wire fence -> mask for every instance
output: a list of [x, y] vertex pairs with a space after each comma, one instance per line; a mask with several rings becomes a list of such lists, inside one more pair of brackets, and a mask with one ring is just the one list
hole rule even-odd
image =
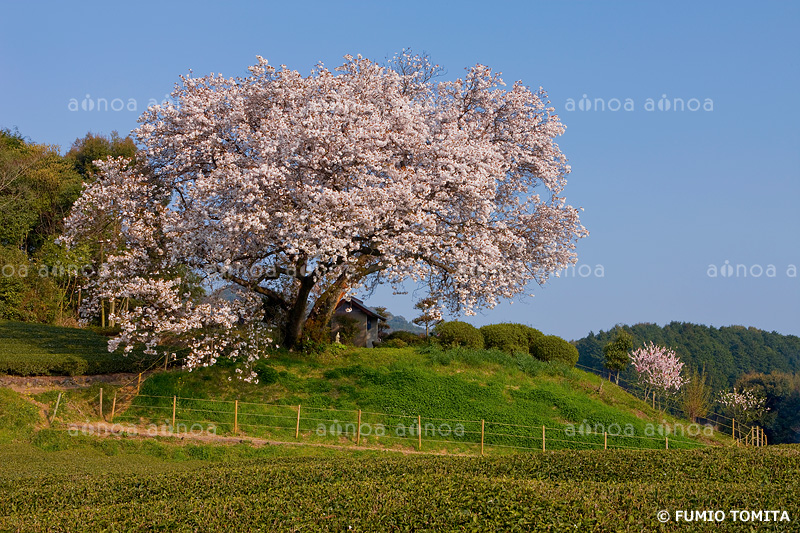
[[[395, 446], [455, 452], [477, 452], [513, 450], [582, 449], [627, 449], [640, 450], [701, 448], [711, 446], [696, 439], [703, 436], [701, 424], [664, 424], [646, 436], [616, 424], [555, 427], [513, 424], [487, 420], [468, 420], [426, 417], [416, 414], [369, 412], [355, 409], [336, 409], [307, 406], [140, 394], [142, 382], [162, 364], [158, 361], [118, 388], [112, 398], [103, 399], [103, 389], [92, 401], [98, 401], [100, 417], [124, 429], [144, 428], [147, 434], [186, 436], [213, 435], [237, 435], [258, 438], [378, 446]], [[712, 423], [716, 430], [732, 436], [738, 445], [765, 446], [768, 440], [761, 427], [743, 424], [722, 414], [710, 412], [702, 419]], [[645, 392], [640, 386], [620, 378], [619, 386], [635, 397]], [[686, 415], [673, 398], [662, 398], [662, 405], [673, 413]], [[581, 368], [602, 376], [595, 368], [576, 365]]]
[[697, 441], [701, 429], [693, 433], [690, 426], [662, 426], [652, 435], [637, 434], [634, 430], [614, 424], [607, 427], [526, 425], [486, 420], [473, 420], [424, 417], [418, 414], [373, 412], [355, 409], [339, 409], [296, 405], [139, 394], [123, 412], [111, 412], [108, 420], [122, 431], [126, 428], [141, 428], [135, 432], [175, 436], [214, 435], [252, 437], [270, 440], [346, 444], [358, 446], [379, 446], [452, 453], [483, 453], [507, 450], [589, 449], [628, 449], [639, 450], [704, 448], [712, 445]]

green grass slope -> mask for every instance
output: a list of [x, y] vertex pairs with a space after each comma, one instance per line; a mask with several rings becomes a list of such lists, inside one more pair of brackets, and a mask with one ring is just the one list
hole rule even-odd
[[[427, 430], [425, 450], [470, 451], [480, 442], [481, 420], [485, 425], [485, 443], [499, 451], [505, 447], [541, 449], [541, 426], [547, 427], [548, 448], [604, 448], [604, 431], [610, 434], [609, 447], [644, 448], [664, 448], [667, 433], [670, 447], [691, 447], [728, 442], [723, 435], [691, 434], [689, 423], [666, 416], [612, 384], [586, 372], [556, 363], [544, 363], [525, 355], [509, 355], [499, 351], [425, 348], [405, 348], [352, 349], [315, 356], [279, 353], [256, 364], [260, 383], [252, 384], [238, 380], [235, 366], [222, 364], [189, 372], [170, 372], [153, 375], [143, 383], [140, 398], [114, 421], [122, 423], [162, 423], [171, 416], [173, 395], [178, 397], [176, 419], [188, 426], [196, 422], [213, 423], [215, 430], [230, 433], [234, 428], [234, 400], [238, 401], [238, 429], [243, 434], [280, 439], [294, 439], [297, 405], [302, 405], [301, 438], [331, 442], [354, 440], [358, 411], [362, 410], [362, 422], [372, 434], [361, 439], [369, 444], [418, 446], [412, 430], [420, 416]], [[460, 425], [463, 435], [457, 436], [449, 431]], [[385, 435], [378, 435], [377, 425], [385, 426]]]

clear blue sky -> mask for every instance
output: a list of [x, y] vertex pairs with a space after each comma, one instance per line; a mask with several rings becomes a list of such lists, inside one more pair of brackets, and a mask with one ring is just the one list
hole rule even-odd
[[[132, 2], [126, 3], [6, 2], [0, 22], [0, 127], [15, 128], [33, 141], [60, 145], [63, 151], [86, 133], [130, 132], [150, 99], [163, 99], [182, 73], [244, 75], [257, 54], [307, 73], [318, 60], [334, 67], [347, 52], [381, 60], [408, 46], [428, 53], [454, 77], [478, 61], [503, 72], [505, 79], [545, 88], [568, 129], [559, 142], [574, 168], [566, 192], [570, 204], [584, 207], [583, 222], [592, 234], [578, 244], [579, 267], [573, 274], [530, 289], [536, 296], [467, 319], [477, 325], [505, 321], [523, 322], [572, 340], [619, 323], [686, 321], [716, 326], [741, 324], [800, 336], [800, 275], [790, 267], [800, 267], [800, 97], [800, 2], [448, 2], [224, 2]], [[382, 288], [368, 299], [371, 305], [386, 305], [393, 313], [413, 317], [413, 295], [395, 296]], [[120, 110], [83, 110], [101, 98]], [[661, 110], [664, 94], [672, 107], [677, 97], [684, 101], [684, 110]], [[709, 277], [709, 265], [717, 267], [717, 277]]]

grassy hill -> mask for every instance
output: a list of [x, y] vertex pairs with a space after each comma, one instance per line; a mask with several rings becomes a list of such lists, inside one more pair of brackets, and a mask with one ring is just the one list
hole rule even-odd
[[[435, 427], [426, 438], [427, 449], [473, 451], [480, 438], [482, 420], [486, 444], [498, 451], [506, 447], [541, 449], [541, 428], [545, 425], [550, 448], [604, 448], [604, 431], [610, 435], [607, 442], [610, 447], [645, 448], [665, 448], [664, 435], [669, 432], [670, 447], [690, 447], [727, 442], [725, 435], [689, 435], [689, 422], [673, 418], [634, 397], [594, 375], [556, 363], [544, 363], [525, 355], [510, 355], [494, 350], [411, 348], [355, 348], [314, 356], [280, 352], [257, 363], [258, 384], [240, 381], [234, 364], [221, 364], [189, 372], [174, 371], [150, 376], [142, 385], [140, 397], [115, 422], [159, 423], [172, 408], [172, 398], [177, 395], [176, 417], [187, 425], [197, 422], [214, 425], [217, 431], [233, 432], [234, 401], [238, 401], [238, 425], [248, 435], [294, 440], [297, 406], [302, 405], [301, 438], [310, 441], [336, 442], [353, 440], [352, 435], [332, 435], [326, 430], [334, 423], [356, 426], [359, 409], [362, 413], [362, 424], [387, 427], [385, 438], [373, 436], [360, 440], [373, 444], [414, 448], [417, 444], [413, 432], [391, 433], [390, 428], [415, 426], [418, 419]], [[460, 425], [465, 435], [441, 434]]]

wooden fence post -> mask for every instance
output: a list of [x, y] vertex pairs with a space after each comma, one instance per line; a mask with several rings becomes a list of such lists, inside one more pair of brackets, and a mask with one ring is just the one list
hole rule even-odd
[[103, 388], [100, 388], [99, 399], [99, 410], [100, 418], [103, 419]]
[[177, 397], [173, 395], [173, 400], [172, 421], [172, 429], [173, 433], [175, 431], [176, 413]]
[[417, 450], [422, 451], [422, 415], [417, 415]]
[[299, 403], [297, 407], [296, 427], [296, 431], [295, 438], [299, 439], [300, 422], [300, 418], [301, 406]]
[[234, 423], [234, 434], [238, 434], [238, 400], [239, 399], [235, 400]]
[[362, 412], [359, 408], [358, 413], [357, 430], [357, 434], [356, 443], [358, 446], [360, 444], [361, 426]]
[[142, 373], [139, 373], [138, 376], [137, 386], [136, 393], [138, 395], [140, 391], [140, 387], [142, 379]]
[[544, 452], [546, 449], [545, 441], [546, 439], [546, 429], [544, 425], [542, 427], [542, 451]]
[[665, 436], [665, 449], [669, 450], [668, 436], [669, 435]]
[[481, 454], [483, 457], [484, 453], [484, 445], [485, 425], [485, 420], [482, 419], [481, 422]]
[[54, 420], [56, 416], [60, 403], [62, 396], [62, 392], [59, 392], [59, 393], [55, 407], [53, 413], [51, 420], [51, 425]]
[[735, 441], [736, 438], [735, 433], [735, 418], [732, 418], [732, 437]]
[[112, 403], [112, 408], [110, 422], [113, 423], [113, 421], [115, 414], [115, 410], [117, 395], [116, 390], [115, 392]]
[[604, 449], [606, 450], [608, 449], [607, 440], [607, 432], [604, 432]]

